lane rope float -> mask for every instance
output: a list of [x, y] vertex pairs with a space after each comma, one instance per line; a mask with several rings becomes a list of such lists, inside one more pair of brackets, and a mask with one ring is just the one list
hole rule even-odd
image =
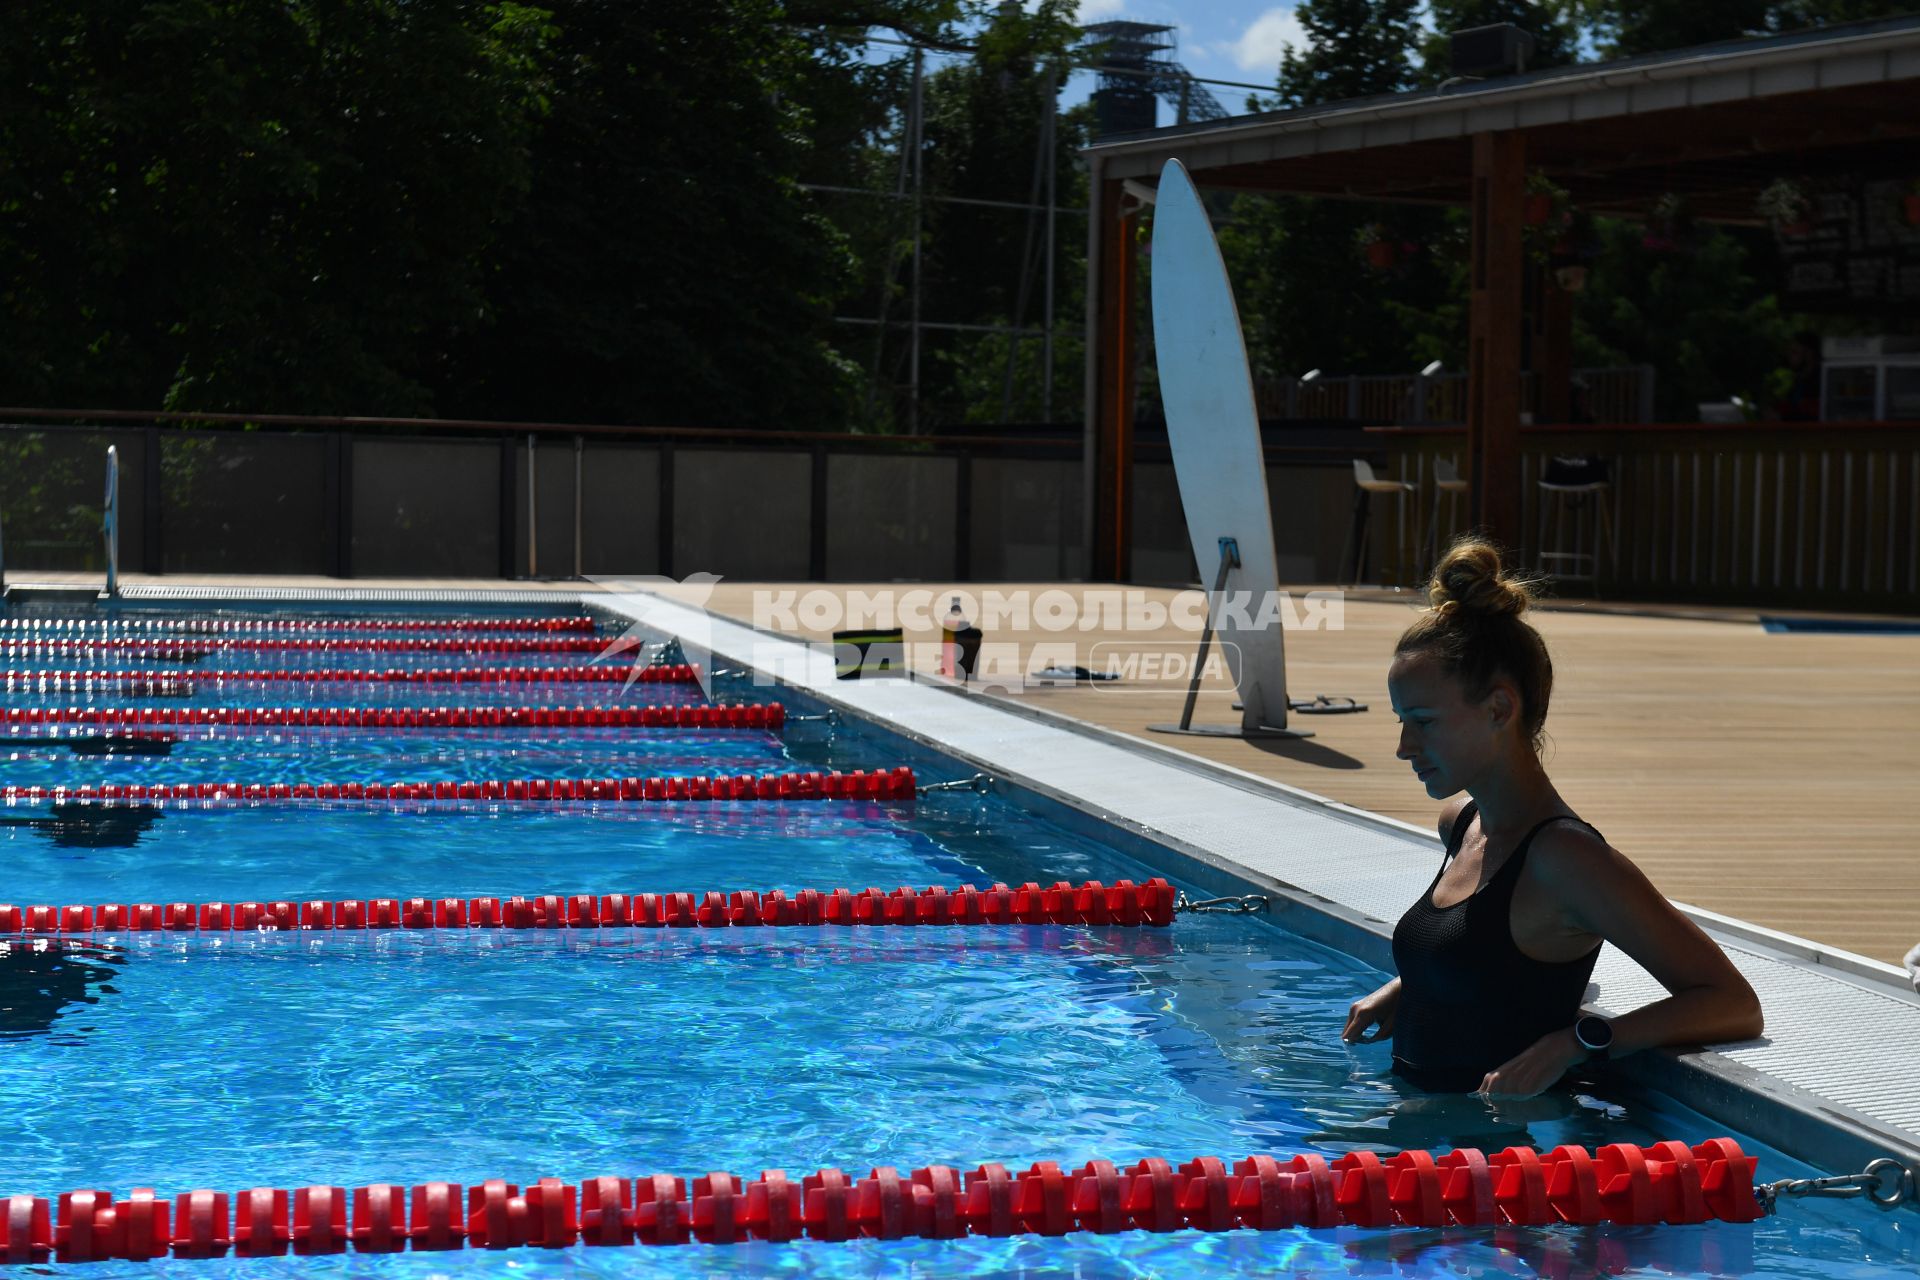
[[704, 729], [782, 729], [788, 718], [782, 703], [623, 707], [553, 707], [339, 708], [315, 707], [199, 708], [84, 707], [46, 708], [0, 708], [0, 726], [51, 725], [93, 725], [123, 727], [253, 726], [375, 729], [625, 727]]
[[[1364, 1228], [1381, 1229], [1623, 1224], [1752, 1223], [1771, 1210], [1784, 1184], [1754, 1187], [1755, 1160], [1724, 1136], [1691, 1146], [1674, 1140], [1643, 1146], [1471, 1149], [1279, 1157], [1143, 1159], [1127, 1167], [1097, 1159], [1070, 1170], [1045, 1160], [1017, 1172], [990, 1162], [970, 1171], [934, 1164], [904, 1174], [886, 1165], [858, 1177], [827, 1167], [796, 1179], [771, 1169], [750, 1180], [719, 1170], [688, 1179], [670, 1175], [596, 1177], [574, 1184], [547, 1176], [523, 1187], [514, 1182], [387, 1184], [181, 1192], [170, 1200], [138, 1187], [123, 1202], [101, 1189], [8, 1198], [0, 1261], [11, 1263], [258, 1257], [478, 1249], [650, 1246], [873, 1239], [1045, 1236], [1092, 1233]], [[1910, 1196], [1912, 1175], [1902, 1167], [1901, 1192]]]
[[1123, 879], [1110, 886], [1100, 882], [977, 886], [848, 890], [751, 891], [510, 897], [375, 899], [46, 906], [0, 905], [0, 933], [73, 935], [103, 932], [177, 932], [618, 928], [727, 928], [805, 926], [1094, 925], [1167, 927], [1179, 911], [1174, 889], [1161, 877], [1140, 884]]
[[376, 801], [420, 801], [431, 800], [655, 802], [859, 799], [864, 800], [912, 800], [917, 793], [911, 767], [873, 771], [793, 772], [767, 775], [643, 777], [374, 783], [249, 783], [229, 782], [0, 786], [0, 802], [139, 802], [205, 801], [250, 804], [319, 800]]
[[679, 664], [633, 668], [591, 666], [355, 669], [350, 668], [185, 670], [145, 672], [104, 670], [8, 669], [0, 675], [0, 688], [7, 692], [86, 692], [111, 690], [129, 696], [190, 696], [197, 687], [286, 683], [333, 684], [378, 684], [383, 683], [476, 685], [554, 683], [698, 683], [697, 668]]

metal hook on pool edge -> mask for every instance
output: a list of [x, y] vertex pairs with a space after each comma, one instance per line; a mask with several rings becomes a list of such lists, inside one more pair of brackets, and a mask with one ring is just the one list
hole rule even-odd
[[1269, 907], [1269, 897], [1253, 894], [1197, 900], [1189, 899], [1182, 891], [1177, 897], [1173, 909], [1175, 913], [1202, 913], [1247, 914], [1264, 913]]
[[915, 789], [921, 795], [937, 792], [968, 790], [982, 795], [991, 792], [993, 781], [992, 776], [986, 773], [977, 773], [969, 778], [938, 783], [922, 784]]
[[1796, 1198], [1814, 1197], [1851, 1199], [1864, 1196], [1883, 1209], [1896, 1208], [1907, 1200], [1916, 1198], [1916, 1181], [1914, 1172], [1901, 1162], [1888, 1156], [1871, 1160], [1860, 1173], [1808, 1179], [1789, 1179], [1760, 1185], [1755, 1188], [1756, 1196], [1766, 1213], [1773, 1213], [1779, 1197]]

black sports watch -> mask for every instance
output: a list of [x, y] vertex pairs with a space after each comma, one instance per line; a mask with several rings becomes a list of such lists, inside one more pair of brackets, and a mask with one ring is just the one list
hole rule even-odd
[[1577, 1042], [1588, 1051], [1588, 1061], [1607, 1061], [1614, 1038], [1613, 1028], [1607, 1020], [1597, 1016], [1587, 1015], [1579, 1018], [1574, 1025], [1573, 1032]]

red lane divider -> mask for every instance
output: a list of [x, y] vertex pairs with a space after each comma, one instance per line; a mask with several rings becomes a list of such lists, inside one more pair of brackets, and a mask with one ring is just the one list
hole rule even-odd
[[655, 894], [558, 895], [500, 898], [392, 898], [266, 902], [0, 906], [0, 933], [319, 931], [390, 929], [728, 928], [804, 926], [908, 926], [1040, 924], [1167, 927], [1174, 921], [1176, 892], [1168, 881], [1157, 877], [1142, 884], [1131, 882], [1006, 886], [878, 890], [798, 890], [789, 898], [782, 890]]
[[644, 727], [781, 729], [786, 716], [782, 703], [714, 706], [579, 707], [327, 708], [277, 707], [255, 708], [0, 708], [0, 726], [79, 724], [114, 726], [273, 726], [383, 729], [440, 728]]
[[310, 800], [430, 800], [668, 802], [726, 800], [913, 799], [916, 793], [912, 769], [902, 766], [890, 770], [762, 775], [581, 779], [532, 779], [405, 783], [246, 784], [227, 782], [0, 787], [0, 801], [116, 801], [155, 802], [204, 800], [257, 803]]
[[206, 619], [202, 618], [142, 619], [0, 619], [0, 632], [16, 631], [37, 634], [79, 634], [113, 632], [213, 635], [323, 631], [482, 632], [595, 632], [598, 622], [589, 615], [541, 618], [457, 619]]
[[368, 683], [459, 684], [596, 683], [696, 683], [698, 671], [690, 665], [664, 665], [636, 669], [628, 666], [592, 666], [412, 669], [366, 669], [332, 668], [264, 670], [185, 670], [150, 672], [31, 670], [8, 669], [0, 675], [0, 685], [5, 691], [42, 692], [110, 688], [139, 695], [155, 688], [191, 692], [195, 686], [218, 684], [310, 683], [315, 684]]
[[934, 1164], [905, 1174], [883, 1165], [858, 1178], [831, 1167], [794, 1179], [772, 1169], [749, 1181], [720, 1170], [686, 1180], [672, 1175], [593, 1177], [577, 1185], [546, 1177], [524, 1187], [499, 1179], [471, 1186], [448, 1182], [311, 1187], [181, 1192], [170, 1201], [139, 1187], [120, 1203], [106, 1190], [71, 1190], [56, 1200], [20, 1195], [8, 1198], [0, 1260], [9, 1263], [245, 1257], [505, 1248], [848, 1240], [1095, 1233], [1508, 1225], [1752, 1222], [1763, 1215], [1752, 1185], [1756, 1162], [1727, 1137], [1691, 1147], [1672, 1141], [1652, 1146], [1558, 1147], [1547, 1153], [1513, 1146], [1489, 1157], [1469, 1148], [1447, 1152], [1349, 1153], [1330, 1163], [1319, 1155], [1250, 1156], [1232, 1163], [1208, 1155], [1180, 1163], [1150, 1157], [1125, 1168], [1097, 1159], [1070, 1171], [1044, 1160], [1019, 1173], [990, 1162], [969, 1171]]
[[611, 643], [597, 638], [557, 637], [553, 638], [355, 639], [323, 638], [290, 639], [224, 638], [165, 640], [105, 638], [92, 639], [0, 640], [0, 659], [34, 659], [115, 654], [150, 660], [197, 661], [213, 652], [337, 652], [503, 654], [550, 653], [576, 654], [601, 652]]

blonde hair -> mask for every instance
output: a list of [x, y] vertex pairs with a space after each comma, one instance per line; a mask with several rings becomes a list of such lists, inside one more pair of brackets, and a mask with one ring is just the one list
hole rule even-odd
[[1434, 569], [1428, 587], [1428, 609], [1400, 636], [1394, 657], [1431, 653], [1449, 675], [1458, 680], [1468, 702], [1482, 702], [1502, 677], [1514, 684], [1521, 697], [1520, 723], [1536, 753], [1544, 747], [1544, 727], [1553, 680], [1552, 664], [1542, 637], [1522, 616], [1537, 595], [1538, 582], [1506, 570], [1499, 547], [1480, 535], [1467, 534], [1453, 542]]

